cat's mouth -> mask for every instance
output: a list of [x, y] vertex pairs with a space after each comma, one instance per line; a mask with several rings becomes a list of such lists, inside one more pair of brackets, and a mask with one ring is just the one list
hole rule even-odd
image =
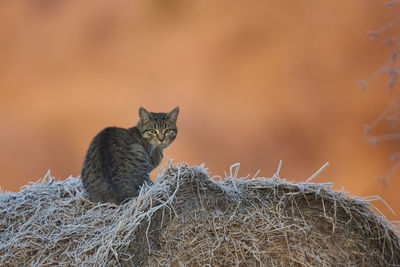
[[160, 141], [162, 140], [158, 140], [158, 145], [164, 148], [165, 148], [169, 145], [168, 144], [166, 140]]

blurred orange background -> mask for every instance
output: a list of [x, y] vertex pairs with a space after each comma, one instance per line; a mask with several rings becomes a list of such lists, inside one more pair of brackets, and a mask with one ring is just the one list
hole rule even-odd
[[[26, 0], [22, 1], [1, 1], [0, 6], [0, 147], [0, 185], [3, 190], [18, 191], [19, 187], [44, 176], [49, 168], [57, 180], [79, 175], [86, 151], [94, 135], [106, 126], [131, 127], [137, 123], [139, 105], [156, 112], [167, 112], [179, 104], [180, 108], [178, 138], [166, 151], [165, 155], [177, 162], [186, 162], [191, 165], [206, 164], [212, 175], [222, 175], [233, 163], [241, 162], [240, 175], [254, 174], [259, 168], [262, 176], [271, 177], [282, 159], [281, 177], [296, 181], [304, 181], [326, 162], [331, 164], [314, 182], [334, 182], [334, 189], [342, 189], [356, 196], [380, 195], [400, 215], [399, 173], [390, 179], [386, 187], [375, 179], [387, 175], [394, 165], [389, 156], [400, 149], [398, 142], [381, 143], [376, 147], [366, 142], [364, 127], [378, 116], [396, 93], [386, 90], [388, 77], [378, 77], [363, 94], [354, 81], [367, 78], [383, 64], [390, 52], [378, 42], [371, 42], [364, 32], [384, 26], [399, 14], [399, 7], [390, 9], [384, 6], [384, 1], [360, 0], [317, 1], [253, 1], [213, 0], [195, 1], [168, 0], [108, 1]], [[399, 220], [381, 203], [375, 203], [388, 218]]]

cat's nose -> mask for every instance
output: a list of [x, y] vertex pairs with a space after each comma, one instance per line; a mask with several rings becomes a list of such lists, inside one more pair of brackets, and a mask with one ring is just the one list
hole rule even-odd
[[159, 134], [158, 138], [161, 142], [165, 140], [165, 136], [160, 136]]

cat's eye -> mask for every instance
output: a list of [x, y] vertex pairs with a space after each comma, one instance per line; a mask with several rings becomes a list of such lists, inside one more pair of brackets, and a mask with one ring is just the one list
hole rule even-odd
[[163, 133], [168, 134], [172, 132], [172, 130], [168, 129], [167, 129], [163, 131], [165, 132]]
[[156, 134], [157, 133], [156, 130], [152, 130], [150, 131], [152, 134]]

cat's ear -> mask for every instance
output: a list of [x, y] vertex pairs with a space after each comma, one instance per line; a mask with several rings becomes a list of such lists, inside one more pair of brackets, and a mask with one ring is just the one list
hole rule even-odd
[[142, 107], [140, 107], [139, 110], [139, 115], [140, 119], [142, 122], [143, 123], [151, 119], [152, 118], [150, 113], [145, 109]]
[[168, 117], [174, 121], [176, 123], [179, 112], [179, 107], [174, 108], [171, 112], [168, 113]]

